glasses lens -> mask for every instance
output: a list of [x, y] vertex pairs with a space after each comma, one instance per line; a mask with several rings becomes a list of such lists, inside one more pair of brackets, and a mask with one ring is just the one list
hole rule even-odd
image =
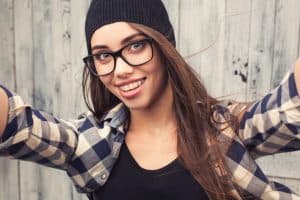
[[[152, 59], [153, 55], [152, 42], [149, 38], [134, 42], [128, 45], [121, 50], [122, 58], [129, 64], [133, 66], [136, 66], [144, 64], [148, 62]], [[120, 52], [112, 53], [102, 52], [104, 53], [98, 53], [84, 58], [84, 61], [89, 69], [93, 75], [100, 76], [108, 75], [108, 74], [112, 73], [115, 67], [115, 62], [114, 55], [120, 54], [118, 53]]]
[[93, 55], [91, 62], [93, 63], [94, 67], [92, 69], [94, 70], [94, 74], [101, 75], [99, 76], [108, 74], [112, 72], [114, 68], [114, 60], [113, 56], [107, 53], [100, 53]]
[[129, 64], [134, 65], [140, 65], [145, 63], [151, 60], [152, 58], [152, 48], [151, 41], [147, 39], [145, 40], [143, 40], [132, 43], [125, 48], [122, 52], [122, 56], [124, 57]]

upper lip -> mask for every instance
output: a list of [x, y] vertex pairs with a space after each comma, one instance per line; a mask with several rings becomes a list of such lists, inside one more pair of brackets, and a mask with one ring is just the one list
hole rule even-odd
[[145, 76], [144, 78], [132, 79], [120, 82], [116, 83], [115, 86], [119, 87], [130, 84], [131, 83], [145, 79]]

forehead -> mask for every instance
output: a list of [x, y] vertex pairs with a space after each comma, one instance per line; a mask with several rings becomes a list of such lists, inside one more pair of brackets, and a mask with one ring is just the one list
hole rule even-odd
[[96, 45], [102, 45], [111, 46], [120, 45], [120, 44], [123, 39], [135, 34], [139, 33], [140, 32], [131, 27], [128, 23], [124, 22], [116, 22], [114, 23], [103, 26], [95, 31], [91, 39], [91, 46]]

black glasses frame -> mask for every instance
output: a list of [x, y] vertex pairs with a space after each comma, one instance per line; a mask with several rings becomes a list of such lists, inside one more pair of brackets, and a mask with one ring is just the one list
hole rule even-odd
[[[103, 52], [90, 55], [87, 56], [83, 58], [83, 62], [84, 62], [86, 66], [92, 74], [92, 75], [97, 76], [105, 76], [110, 74], [115, 71], [116, 65], [116, 61], [119, 56], [124, 62], [133, 67], [135, 67], [143, 65], [149, 62], [153, 59], [153, 39], [148, 37], [143, 39], [135, 41], [134, 41], [126, 45], [120, 49], [114, 52]], [[140, 42], [145, 42], [143, 41], [147, 41], [150, 43], [151, 51], [152, 54], [150, 59], [147, 61], [143, 63], [136, 65], [132, 64], [126, 60], [127, 59], [123, 57], [122, 52], [124, 49], [135, 43]], [[114, 65], [114, 66], [111, 72], [104, 74], [99, 75], [96, 71], [94, 63], [94, 56], [96, 56], [102, 54], [104, 54], [102, 53], [111, 55], [113, 57]]]

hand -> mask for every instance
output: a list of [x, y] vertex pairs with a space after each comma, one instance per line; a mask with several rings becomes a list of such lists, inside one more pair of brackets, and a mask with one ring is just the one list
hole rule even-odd
[[8, 98], [6, 94], [2, 88], [0, 86], [0, 139], [3, 133], [7, 123], [8, 109]]

